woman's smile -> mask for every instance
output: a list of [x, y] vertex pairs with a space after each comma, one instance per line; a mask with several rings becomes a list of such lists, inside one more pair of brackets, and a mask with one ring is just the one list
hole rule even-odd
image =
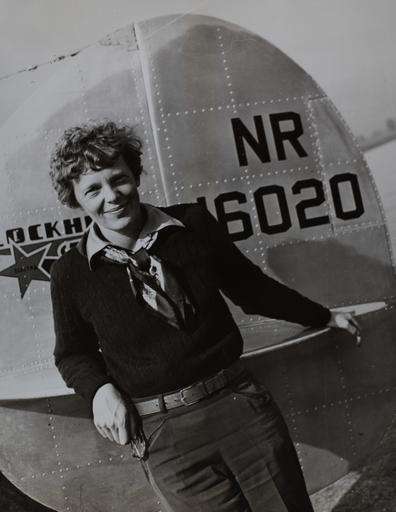
[[113, 207], [115, 208], [105, 210], [104, 214], [116, 214], [124, 212], [125, 209], [126, 211], [127, 205], [120, 205], [116, 207]]

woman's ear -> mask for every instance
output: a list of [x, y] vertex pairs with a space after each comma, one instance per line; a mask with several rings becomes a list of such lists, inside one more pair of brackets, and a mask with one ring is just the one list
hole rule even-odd
[[82, 208], [77, 197], [78, 195], [78, 179], [74, 178], [72, 181], [71, 201], [72, 206], [71, 207], [75, 209]]

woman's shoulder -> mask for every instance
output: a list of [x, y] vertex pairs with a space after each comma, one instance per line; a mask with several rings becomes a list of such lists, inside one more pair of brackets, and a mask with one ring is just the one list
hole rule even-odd
[[197, 203], [182, 203], [178, 204], [172, 205], [165, 207], [160, 207], [161, 210], [185, 224], [195, 223], [200, 222], [204, 222], [207, 216], [208, 212], [207, 208], [203, 204]]
[[55, 261], [53, 263], [50, 270], [51, 279], [61, 280], [60, 281], [69, 280], [81, 275], [81, 274], [90, 269], [89, 268], [88, 262], [85, 256], [81, 254], [77, 247], [74, 246], [64, 253]]

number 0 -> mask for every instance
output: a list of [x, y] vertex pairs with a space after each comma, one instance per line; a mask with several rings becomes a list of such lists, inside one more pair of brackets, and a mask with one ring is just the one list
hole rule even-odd
[[[255, 191], [254, 196], [259, 221], [261, 230], [263, 233], [272, 234], [284, 232], [288, 230], [292, 225], [286, 196], [283, 187], [276, 185], [272, 185], [270, 186], [265, 186], [261, 187]], [[275, 195], [277, 199], [281, 216], [281, 223], [269, 225], [264, 199], [264, 197], [270, 195]]]
[[[363, 200], [358, 180], [357, 175], [350, 173], [344, 173], [333, 176], [330, 180], [330, 185], [334, 203], [335, 212], [337, 217], [343, 220], [355, 219], [361, 216], [364, 212]], [[339, 185], [346, 182], [350, 183], [352, 193], [355, 206], [352, 210], [345, 210], [342, 204], [340, 189]]]

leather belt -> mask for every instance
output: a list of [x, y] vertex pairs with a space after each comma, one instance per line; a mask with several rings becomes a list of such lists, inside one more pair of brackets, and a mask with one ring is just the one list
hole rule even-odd
[[204, 380], [196, 382], [173, 393], [158, 395], [149, 399], [145, 398], [141, 398], [133, 399], [133, 402], [139, 414], [142, 416], [166, 411], [177, 407], [193, 405], [225, 387], [239, 376], [243, 375], [246, 370], [242, 362], [238, 361], [227, 368]]

